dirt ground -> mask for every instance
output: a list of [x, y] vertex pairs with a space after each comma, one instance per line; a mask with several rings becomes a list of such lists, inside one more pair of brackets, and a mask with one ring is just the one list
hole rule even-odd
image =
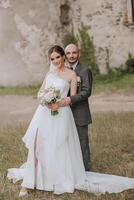
[[[38, 105], [38, 100], [35, 98], [31, 96], [23, 96], [11, 95], [8, 95], [4, 96], [0, 96], [0, 125], [16, 125], [22, 123], [29, 123]], [[106, 94], [92, 95], [89, 100], [91, 112], [93, 113], [96, 112], [108, 112], [112, 111], [113, 112], [117, 112], [134, 111], [134, 94], [128, 95], [122, 94], [112, 93], [110, 94]]]

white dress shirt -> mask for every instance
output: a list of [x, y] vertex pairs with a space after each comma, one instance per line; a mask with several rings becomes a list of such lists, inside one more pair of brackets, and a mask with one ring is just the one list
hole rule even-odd
[[72, 65], [68, 63], [69, 68], [73, 68], [74, 71], [78, 63], [78, 61]]

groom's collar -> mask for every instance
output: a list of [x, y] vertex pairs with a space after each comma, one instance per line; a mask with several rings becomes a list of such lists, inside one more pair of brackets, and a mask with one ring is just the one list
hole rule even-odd
[[78, 64], [78, 60], [77, 62], [73, 64], [74, 65], [69, 64], [69, 68], [73, 68], [74, 71], [76, 67]]

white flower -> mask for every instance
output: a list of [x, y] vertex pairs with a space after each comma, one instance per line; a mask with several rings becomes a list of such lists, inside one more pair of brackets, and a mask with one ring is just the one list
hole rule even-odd
[[54, 93], [51, 89], [50, 91], [49, 91], [45, 94], [45, 98], [46, 102], [50, 103], [51, 101], [51, 100], [55, 98]]
[[80, 76], [77, 76], [77, 82], [81, 82], [81, 80]]
[[44, 91], [39, 92], [38, 98], [40, 102], [41, 105], [44, 106], [51, 103], [56, 103], [60, 98], [60, 90], [58, 90], [54, 87], [50, 87], [48, 88]]

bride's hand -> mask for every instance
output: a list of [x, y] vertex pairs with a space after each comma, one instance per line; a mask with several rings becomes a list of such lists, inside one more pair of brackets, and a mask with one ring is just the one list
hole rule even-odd
[[47, 107], [53, 111], [58, 110], [59, 106], [58, 102], [53, 104], [48, 104], [48, 106]]

